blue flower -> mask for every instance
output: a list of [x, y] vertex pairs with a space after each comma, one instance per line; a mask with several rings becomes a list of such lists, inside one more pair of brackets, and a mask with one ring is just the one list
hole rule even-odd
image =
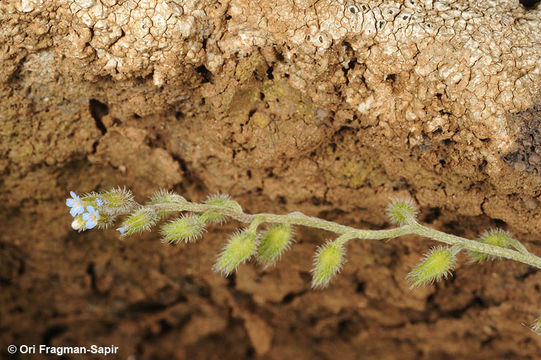
[[70, 213], [73, 217], [74, 217], [83, 213], [84, 211], [84, 206], [79, 196], [78, 196], [72, 191], [71, 190], [70, 194], [72, 198], [70, 198], [66, 199], [66, 205], [71, 208]]
[[104, 204], [105, 202], [104, 200], [100, 198], [96, 198], [97, 205], [98, 207]]
[[85, 227], [86, 229], [90, 229], [94, 228], [97, 224], [99, 219], [99, 212], [89, 205], [86, 209], [88, 211], [82, 215], [82, 218], [85, 222]]
[[124, 235], [127, 229], [125, 228], [127, 227], [120, 227], [116, 229], [118, 231], [122, 234], [120, 235]]

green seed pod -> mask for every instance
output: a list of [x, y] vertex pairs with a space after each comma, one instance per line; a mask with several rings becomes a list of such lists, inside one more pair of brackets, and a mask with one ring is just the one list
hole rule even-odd
[[[487, 244], [504, 248], [509, 248], [514, 245], [514, 239], [512, 239], [511, 234], [507, 232], [500, 229], [492, 229], [484, 233], [479, 240], [481, 242]], [[485, 260], [493, 260], [494, 257], [490, 255], [474, 251], [470, 251], [469, 254], [471, 257], [471, 261], [475, 262], [479, 262]]]
[[190, 216], [185, 216], [170, 222], [161, 227], [161, 234], [163, 235], [162, 242], [178, 243], [182, 241], [189, 242], [193, 242], [200, 238], [205, 229], [205, 225], [197, 215], [188, 215]]
[[156, 214], [153, 210], [148, 208], [142, 207], [136, 211], [126, 219], [124, 221], [121, 225], [121, 227], [116, 229], [121, 233], [122, 237], [130, 235], [136, 233], [149, 230], [155, 223], [159, 220]]
[[151, 198], [149, 203], [152, 205], [161, 204], [183, 204], [187, 203], [187, 200], [183, 197], [170, 191], [162, 189], [154, 194]]
[[99, 217], [98, 221], [97, 226], [100, 229], [106, 229], [113, 225], [115, 220], [117, 217], [117, 215], [112, 214], [105, 211], [100, 211], [99, 213]]
[[274, 264], [279, 259], [283, 252], [288, 249], [292, 239], [292, 229], [290, 224], [276, 224], [272, 226], [263, 234], [257, 250], [257, 258], [260, 263], [264, 264], [265, 268]]
[[391, 221], [393, 223], [397, 225], [404, 225], [409, 223], [415, 221], [418, 211], [414, 203], [411, 199], [396, 199], [389, 204], [387, 208], [387, 215]]
[[102, 194], [94, 193], [87, 194], [81, 198], [84, 203], [88, 201], [90, 205], [98, 209], [102, 213], [107, 213], [113, 215], [118, 215], [125, 214], [133, 210], [137, 206], [133, 199], [131, 191], [118, 187]]
[[98, 199], [102, 199], [100, 194], [95, 192], [90, 192], [92, 193], [87, 193], [81, 196], [81, 200], [82, 202], [84, 207], [89, 206], [93, 206], [91, 207], [97, 208], [102, 205], [102, 204], [101, 200], [99, 204], [98, 203]]
[[330, 241], [318, 248], [314, 260], [314, 267], [312, 271], [313, 276], [312, 281], [312, 288], [323, 288], [329, 285], [331, 278], [340, 271], [344, 260], [345, 248], [341, 242], [334, 241]]
[[422, 285], [429, 284], [442, 278], [446, 278], [450, 273], [456, 260], [455, 252], [451, 248], [443, 247], [437, 247], [431, 249], [424, 257], [424, 258], [407, 276], [407, 280], [411, 283], [411, 288]]
[[[204, 203], [208, 205], [218, 206], [227, 208], [236, 212], [242, 212], [242, 208], [239, 203], [233, 200], [226, 194], [214, 194], [216, 195], [209, 196]], [[210, 223], [210, 222], [219, 224], [224, 223], [227, 219], [227, 215], [222, 214], [215, 210], [206, 210], [201, 216], [202, 221], [206, 223]]]
[[245, 230], [244, 231], [235, 233], [231, 238], [219, 256], [214, 266], [214, 270], [226, 276], [230, 274], [241, 264], [249, 260], [256, 250], [257, 244], [257, 237], [255, 233]]
[[[164, 190], [160, 190], [152, 196], [148, 204], [151, 205], [181, 205], [189, 202], [183, 197], [170, 191]], [[160, 219], [175, 210], [163, 210], [157, 212], [157, 215]]]

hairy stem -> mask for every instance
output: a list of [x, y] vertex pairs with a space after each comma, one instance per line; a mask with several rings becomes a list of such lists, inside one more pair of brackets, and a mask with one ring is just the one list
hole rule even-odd
[[298, 212], [281, 215], [262, 213], [253, 215], [219, 206], [186, 202], [179, 204], [160, 204], [147, 206], [157, 211], [187, 211], [199, 213], [209, 210], [215, 210], [240, 222], [251, 224], [256, 227], [263, 223], [278, 223], [305, 226], [329, 231], [341, 235], [341, 242], [344, 243], [354, 238], [363, 239], [382, 240], [410, 234], [419, 235], [440, 242], [459, 247], [462, 249], [487, 254], [491, 256], [514, 260], [541, 269], [541, 258], [529, 253], [521, 244], [518, 251], [484, 243], [445, 233], [422, 225], [411, 219], [404, 225], [393, 229], [379, 230], [363, 230], [325, 220], [315, 217], [308, 216]]

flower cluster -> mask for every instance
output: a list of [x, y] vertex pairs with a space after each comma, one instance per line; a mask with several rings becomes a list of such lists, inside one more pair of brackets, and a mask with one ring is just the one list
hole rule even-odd
[[70, 213], [73, 217], [72, 228], [78, 231], [83, 231], [97, 227], [102, 228], [106, 228], [113, 223], [117, 216], [132, 210], [135, 203], [130, 192], [124, 189], [117, 188], [102, 194], [90, 193], [79, 196], [73, 191], [69, 192], [71, 197], [66, 199], [66, 204], [70, 209]]
[[[72, 191], [70, 192], [71, 198], [66, 199], [66, 205], [71, 208], [70, 213], [74, 218], [72, 223], [72, 227], [74, 230], [83, 231], [87, 229], [91, 229], [95, 227], [98, 223], [100, 217], [99, 215], [99, 211], [91, 205], [85, 205], [80, 197]], [[103, 200], [101, 198], [97, 198], [95, 203], [99, 206], [103, 204]]]

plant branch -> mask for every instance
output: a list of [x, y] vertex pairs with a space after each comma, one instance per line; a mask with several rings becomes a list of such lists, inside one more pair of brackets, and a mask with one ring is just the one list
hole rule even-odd
[[257, 224], [268, 223], [276, 223], [305, 226], [329, 231], [341, 235], [347, 235], [345, 241], [356, 238], [361, 239], [382, 240], [412, 234], [423, 236], [439, 242], [461, 247], [462, 249], [517, 261], [541, 269], [541, 258], [530, 253], [519, 243], [518, 251], [476, 241], [446, 233], [422, 225], [411, 219], [407, 224], [392, 229], [378, 230], [363, 230], [325, 220], [315, 217], [308, 216], [298, 211], [283, 215], [263, 213], [255, 214], [247, 214], [242, 211], [237, 211], [230, 208], [212, 205], [187, 202], [179, 204], [161, 204], [148, 206], [158, 211], [187, 211], [199, 213], [209, 210], [213, 210], [244, 223], [251, 223], [257, 219]]

